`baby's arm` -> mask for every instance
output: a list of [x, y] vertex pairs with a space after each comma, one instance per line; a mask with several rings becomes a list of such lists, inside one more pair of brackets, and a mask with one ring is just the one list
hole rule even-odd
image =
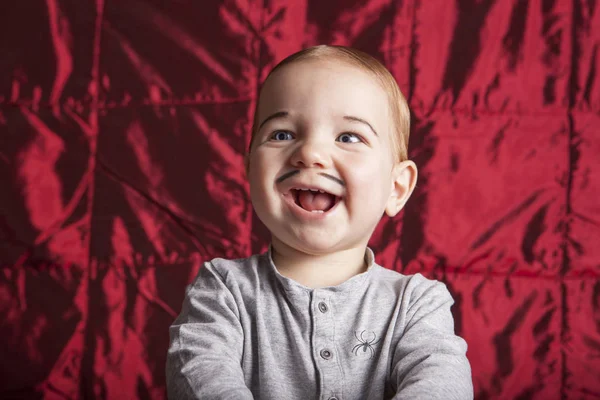
[[397, 389], [397, 394], [393, 399], [418, 399], [422, 398], [433, 399], [455, 400], [473, 399], [473, 390], [470, 365], [466, 356], [467, 345], [465, 341], [454, 334], [454, 323], [450, 308], [454, 301], [443, 283], [428, 280], [417, 274], [411, 280], [405, 293], [408, 308], [404, 317], [404, 332], [394, 353], [391, 378]]
[[166, 368], [167, 390], [169, 399], [253, 399], [252, 394], [245, 384], [241, 366], [243, 337], [237, 305], [231, 293], [224, 283], [222, 278], [214, 269], [210, 263], [205, 263], [194, 283], [187, 289], [181, 313], [170, 328], [170, 346], [168, 351]]

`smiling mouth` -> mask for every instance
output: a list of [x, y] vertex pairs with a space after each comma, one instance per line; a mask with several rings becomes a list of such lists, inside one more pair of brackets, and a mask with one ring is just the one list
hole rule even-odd
[[332, 209], [339, 201], [340, 197], [319, 189], [292, 188], [290, 192], [294, 200], [295, 204], [306, 211], [313, 213], [325, 213]]

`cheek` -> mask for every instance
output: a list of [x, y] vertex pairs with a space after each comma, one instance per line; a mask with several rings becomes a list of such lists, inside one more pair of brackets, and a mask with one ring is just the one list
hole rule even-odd
[[249, 167], [248, 176], [250, 191], [251, 200], [255, 206], [259, 205], [263, 202], [262, 198], [264, 197], [264, 189], [265, 185], [264, 180], [265, 175], [264, 166], [257, 160], [251, 160]]
[[274, 189], [277, 171], [276, 163], [274, 162], [273, 157], [268, 157], [261, 153], [256, 153], [250, 160], [248, 178], [250, 186], [250, 193], [253, 203], [259, 208], [266, 203], [270, 202], [271, 198], [270, 194]]
[[391, 191], [391, 175], [386, 165], [383, 165], [373, 160], [373, 162], [363, 164], [361, 168], [355, 168], [352, 172], [352, 178], [348, 183], [349, 188], [358, 201], [359, 206], [364, 205], [378, 209], [387, 201]]
[[260, 186], [264, 184], [264, 181], [267, 177], [269, 172], [268, 165], [264, 157], [260, 154], [256, 154], [252, 156], [249, 165], [249, 178], [251, 186]]
[[367, 186], [368, 187], [372, 187], [379, 186], [384, 181], [389, 181], [391, 168], [388, 163], [383, 161], [379, 158], [371, 158], [362, 162], [356, 161], [349, 165], [352, 165], [350, 173], [351, 173], [354, 181]]

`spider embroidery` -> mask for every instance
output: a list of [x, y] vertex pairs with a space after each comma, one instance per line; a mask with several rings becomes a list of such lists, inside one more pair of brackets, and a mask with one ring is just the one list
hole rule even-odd
[[363, 336], [365, 332], [364, 330], [360, 333], [360, 338], [357, 334], [357, 331], [354, 332], [356, 338], [359, 342], [359, 344], [355, 346], [352, 350], [354, 354], [358, 356], [358, 352], [362, 349], [363, 353], [366, 353], [368, 349], [370, 353], [369, 359], [374, 355], [373, 345], [377, 344], [381, 340], [376, 340], [376, 334], [372, 331], [373, 339], [367, 338], [366, 340]]

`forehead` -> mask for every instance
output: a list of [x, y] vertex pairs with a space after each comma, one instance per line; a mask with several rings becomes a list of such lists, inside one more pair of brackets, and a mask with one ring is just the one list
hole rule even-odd
[[274, 112], [284, 111], [313, 118], [350, 115], [369, 120], [381, 130], [387, 130], [390, 114], [388, 97], [385, 91], [373, 75], [357, 67], [344, 62], [329, 60], [303, 60], [291, 63], [274, 72], [266, 81], [261, 91], [258, 110], [258, 117], [259, 121]]

